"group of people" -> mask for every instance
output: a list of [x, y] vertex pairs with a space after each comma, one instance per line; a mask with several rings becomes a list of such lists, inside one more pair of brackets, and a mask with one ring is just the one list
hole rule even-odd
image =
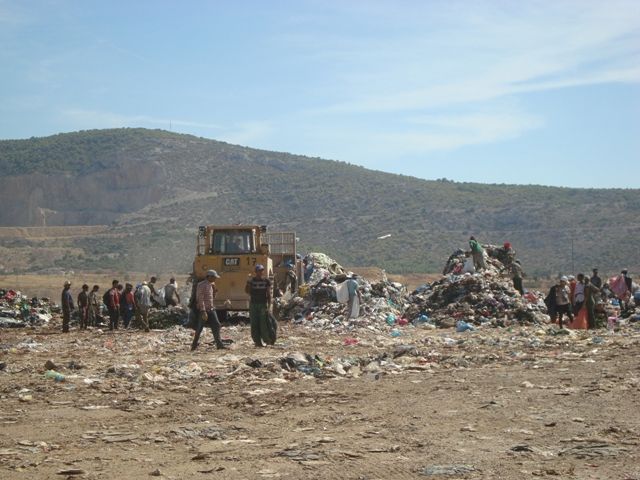
[[[159, 293], [156, 287], [157, 278], [152, 276], [149, 282], [144, 281], [135, 287], [130, 282], [123, 285], [120, 281], [113, 279], [111, 288], [107, 289], [101, 297], [99, 293], [100, 285], [93, 285], [90, 291], [87, 284], [82, 285], [81, 290], [77, 296], [77, 304], [74, 304], [70, 281], [65, 281], [61, 297], [61, 305], [63, 316], [62, 332], [68, 332], [72, 312], [77, 308], [78, 312], [80, 329], [86, 329], [90, 326], [99, 326], [103, 318], [102, 313], [102, 305], [106, 310], [109, 319], [108, 326], [110, 330], [118, 330], [121, 319], [123, 328], [130, 328], [133, 317], [145, 331], [149, 331], [149, 323], [148, 319], [149, 309], [153, 306], [159, 306]], [[171, 278], [169, 283], [164, 287], [164, 304], [169, 305], [177, 305], [181, 302], [175, 278]]]
[[561, 276], [557, 283], [550, 288], [545, 300], [552, 323], [558, 323], [561, 329], [565, 315], [570, 327], [592, 329], [596, 328], [596, 307], [599, 302], [607, 301], [611, 298], [615, 298], [619, 304], [621, 310], [628, 306], [633, 291], [638, 291], [638, 287], [634, 284], [626, 269], [622, 270], [620, 274], [605, 283], [598, 274], [598, 268], [593, 268], [591, 277], [579, 272], [576, 276]]

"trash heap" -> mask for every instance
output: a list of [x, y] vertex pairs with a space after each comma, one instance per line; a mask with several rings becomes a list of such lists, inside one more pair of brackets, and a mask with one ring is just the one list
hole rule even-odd
[[170, 328], [174, 326], [184, 324], [188, 316], [188, 310], [185, 306], [180, 305], [176, 306], [171, 306], [157, 309], [155, 308], [150, 309], [149, 314], [149, 323], [151, 328], [158, 329], [163, 329]]
[[289, 300], [275, 299], [279, 318], [290, 319], [295, 323], [314, 329], [331, 330], [339, 333], [364, 328], [374, 331], [388, 330], [389, 325], [388, 318], [399, 319], [405, 306], [406, 289], [402, 284], [390, 282], [385, 278], [373, 284], [361, 277], [356, 277], [362, 294], [361, 315], [357, 318], [347, 318], [345, 305], [337, 302], [336, 287], [351, 274], [333, 259], [322, 253], [312, 253], [307, 256], [313, 262], [314, 270], [308, 283], [300, 287], [296, 295]]
[[488, 255], [485, 259], [486, 269], [480, 272], [474, 272], [472, 259], [462, 250], [457, 250], [449, 257], [443, 271], [444, 278], [429, 285], [425, 285], [411, 294], [408, 299], [409, 305], [403, 314], [409, 319], [419, 319], [425, 316], [438, 327], [454, 327], [461, 321], [477, 325], [489, 323], [494, 326], [505, 326], [513, 322], [541, 324], [549, 320], [543, 298], [543, 294], [539, 292], [529, 292], [522, 296], [514, 289], [511, 279], [505, 273], [507, 267], [499, 258], [501, 248], [491, 245], [485, 245], [484, 249]]
[[486, 270], [475, 272], [472, 259], [461, 249], [454, 251], [447, 261], [443, 271], [443, 278], [431, 284], [426, 284], [409, 294], [401, 283], [390, 282], [385, 276], [377, 282], [370, 282], [363, 278], [357, 277], [362, 294], [361, 315], [356, 320], [345, 317], [345, 306], [337, 302], [336, 285], [350, 274], [334, 260], [323, 254], [310, 254], [315, 267], [308, 284], [301, 286], [297, 296], [286, 302], [280, 300], [279, 316], [315, 329], [324, 329], [339, 332], [363, 328], [377, 332], [390, 330], [392, 335], [396, 329], [409, 323], [427, 328], [451, 328], [486, 324], [491, 326], [502, 327], [515, 323], [526, 324], [542, 324], [549, 321], [541, 292], [529, 292], [522, 296], [514, 288], [508, 274], [507, 258], [502, 248], [494, 245], [484, 245]]
[[16, 328], [30, 326], [38, 326], [47, 324], [52, 319], [50, 302], [48, 298], [30, 298], [19, 291], [13, 290], [0, 289], [0, 328]]

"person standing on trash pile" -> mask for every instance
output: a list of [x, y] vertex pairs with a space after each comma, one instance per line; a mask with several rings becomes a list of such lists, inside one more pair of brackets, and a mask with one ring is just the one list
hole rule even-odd
[[501, 248], [497, 249], [497, 257], [504, 265], [508, 267], [514, 263], [516, 254], [514, 249], [512, 247], [510, 242], [506, 241]]
[[220, 335], [221, 326], [216, 313], [214, 305], [214, 301], [217, 291], [215, 284], [215, 280], [221, 276], [214, 270], [208, 270], [205, 279], [198, 283], [196, 291], [196, 307], [198, 311], [198, 323], [190, 350], [193, 351], [197, 348], [200, 336], [205, 325], [209, 325], [212, 331], [217, 349], [221, 349], [225, 348], [222, 342]]
[[524, 295], [523, 282], [524, 272], [522, 268], [521, 264], [519, 260], [515, 260], [515, 261], [509, 264], [509, 270], [511, 274], [512, 279], [514, 288], [522, 295]]
[[159, 293], [155, 287], [156, 287], [157, 277], [153, 276], [149, 279], [148, 286], [149, 290], [150, 288], [151, 296], [151, 305], [156, 308], [160, 307], [160, 305], [158, 301], [157, 300], [158, 295], [159, 297]]
[[77, 302], [79, 313], [79, 327], [82, 331], [82, 329], [87, 329], [88, 324], [89, 308], [89, 287], [87, 284], [83, 284], [80, 292], [77, 297]]
[[598, 275], [598, 269], [593, 267], [592, 271], [592, 275], [590, 279], [590, 283], [594, 286], [599, 289], [602, 287], [602, 280]]
[[348, 291], [349, 299], [347, 305], [347, 310], [346, 310], [348, 318], [358, 318], [360, 315], [360, 306], [362, 299], [357, 279], [359, 275], [352, 273], [347, 276], [346, 282]]
[[64, 283], [63, 290], [61, 296], [61, 304], [63, 316], [62, 333], [69, 333], [69, 326], [71, 313], [74, 309], [74, 305], [72, 296], [70, 291], [71, 285], [71, 281], [65, 281]]
[[126, 283], [125, 288], [121, 296], [121, 300], [120, 304], [121, 314], [123, 321], [123, 325], [125, 329], [129, 328], [131, 320], [134, 315], [136, 307], [133, 289], [133, 285], [129, 283]]
[[474, 236], [470, 236], [469, 244], [471, 251], [472, 255], [475, 269], [478, 271], [486, 269], [484, 258], [484, 250], [480, 243], [476, 240]]
[[136, 309], [136, 321], [143, 327], [145, 332], [149, 332], [150, 329], [149, 324], [149, 310], [151, 306], [151, 291], [146, 281], [143, 281], [141, 285], [137, 288], [134, 296]]
[[584, 289], [585, 303], [587, 310], [587, 315], [588, 329], [596, 329], [596, 318], [595, 309], [597, 302], [597, 298], [601, 290], [593, 284], [591, 282], [589, 278], [584, 278]]
[[165, 302], [166, 306], [177, 306], [181, 301], [177, 288], [176, 280], [172, 277], [167, 285], [165, 285], [164, 290]]
[[304, 257], [303, 262], [303, 278], [305, 283], [308, 283], [310, 280], [314, 270], [314, 262], [308, 255]]
[[293, 261], [289, 261], [285, 264], [287, 269], [283, 285], [283, 290], [282, 288], [283, 293], [287, 291], [287, 287], [293, 295], [297, 290], [297, 286], [298, 280], [294, 268], [295, 265]]
[[[557, 318], [560, 328], [563, 328], [563, 315], [566, 314], [570, 324], [573, 320], [573, 314], [571, 309], [570, 294], [570, 290], [568, 287], [568, 278], [564, 275], [557, 286], [555, 291], [556, 297], [555, 299]], [[555, 322], [555, 318], [552, 320]]]
[[118, 329], [119, 318], [120, 312], [120, 293], [118, 289], [119, 281], [117, 280], [113, 280], [111, 289], [106, 292], [103, 298], [106, 307], [109, 315], [109, 330]]
[[269, 308], [271, 303], [272, 287], [271, 281], [267, 278], [264, 278], [264, 265], [258, 264], [255, 268], [255, 275], [248, 279], [245, 288], [245, 292], [250, 295], [250, 315], [251, 337], [256, 347], [264, 347], [263, 342], [268, 345], [273, 345], [275, 341], [272, 328], [270, 328], [269, 319]]
[[94, 328], [98, 323], [99, 316], [100, 312], [100, 300], [98, 296], [99, 287], [98, 285], [94, 285], [88, 297], [88, 323]]

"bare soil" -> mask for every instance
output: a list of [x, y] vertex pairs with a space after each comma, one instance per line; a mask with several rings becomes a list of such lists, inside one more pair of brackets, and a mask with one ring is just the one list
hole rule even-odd
[[[235, 341], [229, 350], [219, 351], [212, 347], [208, 330], [197, 352], [188, 351], [192, 332], [179, 327], [161, 332], [78, 330], [63, 335], [57, 318], [48, 328], [0, 330], [0, 405], [0, 479], [82, 478], [86, 479], [159, 478], [246, 479], [274, 478], [355, 479], [522, 479], [542, 477], [564, 479], [640, 479], [640, 415], [638, 407], [640, 384], [640, 332], [631, 327], [610, 336], [605, 332], [556, 335], [550, 330], [519, 327], [459, 333], [449, 330], [421, 330], [407, 325], [397, 339], [385, 332], [361, 331], [346, 335], [283, 324], [275, 347], [255, 349], [246, 325], [223, 327], [223, 336]], [[295, 351], [318, 356], [325, 364], [317, 376], [282, 369], [280, 359]], [[66, 377], [62, 383], [44, 377], [46, 360], [51, 360]], [[336, 373], [333, 363], [353, 364], [346, 372]], [[357, 338], [358, 345], [344, 345], [347, 337]]]

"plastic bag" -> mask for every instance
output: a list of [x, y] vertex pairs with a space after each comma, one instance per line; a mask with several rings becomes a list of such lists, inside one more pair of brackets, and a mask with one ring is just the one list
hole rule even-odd
[[346, 281], [336, 286], [336, 295], [338, 303], [344, 304], [348, 303], [349, 297], [349, 292], [347, 283]]

